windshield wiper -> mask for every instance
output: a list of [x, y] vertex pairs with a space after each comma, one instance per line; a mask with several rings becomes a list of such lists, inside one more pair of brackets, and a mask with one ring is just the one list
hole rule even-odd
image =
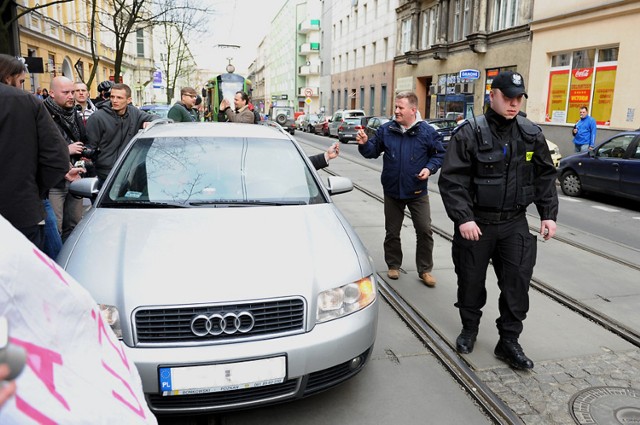
[[284, 200], [276, 201], [254, 200], [208, 200], [206, 201], [196, 201], [188, 203], [193, 206], [198, 206], [209, 205], [219, 207], [242, 206], [271, 206], [294, 205], [306, 205], [307, 202], [299, 200]]
[[117, 208], [189, 208], [189, 204], [185, 204], [176, 202], [165, 202], [143, 201], [135, 201], [130, 200], [126, 201], [104, 202], [100, 204], [100, 207]]

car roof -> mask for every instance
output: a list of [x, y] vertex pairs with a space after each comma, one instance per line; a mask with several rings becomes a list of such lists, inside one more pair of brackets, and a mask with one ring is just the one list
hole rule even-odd
[[171, 123], [165, 120], [155, 120], [153, 124], [146, 129], [141, 130], [145, 137], [208, 137], [212, 136], [216, 137], [235, 138], [261, 138], [290, 140], [287, 136], [264, 125], [237, 123], [205, 122]]

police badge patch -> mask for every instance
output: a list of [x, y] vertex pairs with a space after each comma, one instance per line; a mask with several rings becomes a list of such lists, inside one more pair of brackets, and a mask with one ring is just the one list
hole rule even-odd
[[520, 74], [514, 73], [512, 75], [512, 83], [516, 86], [521, 86], [522, 84], [522, 77]]

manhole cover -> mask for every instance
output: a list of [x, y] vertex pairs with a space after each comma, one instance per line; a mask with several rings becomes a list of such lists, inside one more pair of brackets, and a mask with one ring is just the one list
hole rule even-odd
[[632, 388], [612, 387], [594, 387], [582, 391], [573, 396], [570, 402], [570, 413], [577, 424], [582, 425], [586, 424], [603, 425], [617, 425], [640, 424], [640, 391]]

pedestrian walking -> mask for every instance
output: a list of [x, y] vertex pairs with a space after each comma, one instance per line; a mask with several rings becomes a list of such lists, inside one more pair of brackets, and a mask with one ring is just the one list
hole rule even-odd
[[530, 233], [526, 216], [527, 205], [535, 203], [541, 219], [540, 234], [546, 241], [555, 235], [558, 201], [555, 183], [557, 175], [543, 134], [540, 128], [520, 114], [523, 98], [527, 96], [523, 79], [518, 72], [504, 71], [493, 79], [490, 94], [490, 107], [484, 115], [461, 123], [451, 138], [439, 180], [440, 193], [448, 215], [454, 223], [454, 235], [452, 251], [458, 286], [456, 306], [459, 310], [463, 329], [456, 340], [456, 350], [463, 354], [472, 353], [477, 336], [482, 312], [487, 296], [485, 285], [487, 265], [492, 261], [500, 290], [499, 305], [500, 316], [496, 321], [499, 338], [493, 354], [517, 369], [531, 369], [535, 365], [525, 354], [518, 341], [529, 306], [528, 290], [536, 258], [536, 236]]
[[359, 130], [356, 137], [360, 154], [366, 158], [377, 158], [384, 152], [381, 178], [384, 194], [385, 229], [384, 254], [388, 270], [387, 274], [390, 279], [398, 279], [403, 257], [400, 234], [406, 207], [410, 211], [417, 238], [416, 255], [415, 259], [418, 275], [425, 285], [433, 288], [436, 284], [436, 278], [432, 275], [433, 263], [433, 247], [434, 243], [431, 225], [430, 207], [427, 187], [428, 177], [435, 174], [441, 166], [445, 151], [442, 145], [442, 136], [428, 124], [417, 117], [418, 97], [412, 92], [401, 92], [395, 98], [394, 120], [381, 125], [370, 140], [363, 129]]

